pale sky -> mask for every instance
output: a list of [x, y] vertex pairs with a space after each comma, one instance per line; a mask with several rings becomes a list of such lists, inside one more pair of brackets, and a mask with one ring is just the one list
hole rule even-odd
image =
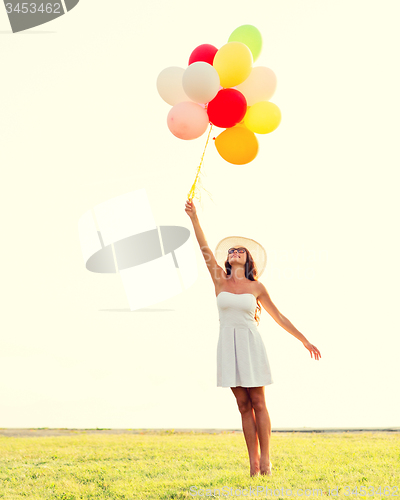
[[[156, 77], [166, 66], [186, 67], [191, 50], [202, 43], [224, 46], [233, 30], [243, 24], [254, 24], [263, 35], [263, 50], [255, 65], [270, 67], [277, 74], [278, 87], [271, 101], [280, 107], [283, 121], [275, 132], [259, 137], [260, 152], [254, 161], [243, 167], [224, 162], [210, 140], [202, 169], [204, 188], [201, 204], [195, 200], [201, 226], [213, 251], [219, 240], [234, 233], [258, 240], [266, 249], [269, 263], [261, 279], [278, 309], [319, 349], [323, 357], [316, 362], [298, 340], [279, 326], [263, 308], [259, 329], [268, 352], [274, 383], [264, 389], [273, 428], [400, 426], [398, 356], [400, 345], [398, 319], [399, 246], [398, 219], [400, 82], [398, 64], [400, 4], [396, 0], [378, 1], [263, 0], [246, 3], [236, 1], [170, 2], [121, 0], [118, 4], [81, 0], [75, 9], [51, 23], [13, 35], [4, 9], [0, 9], [0, 38], [2, 57], [2, 98], [0, 122], [3, 173], [1, 196], [3, 247], [0, 371], [0, 427], [221, 428], [241, 428], [241, 419], [231, 389], [216, 387], [216, 354], [219, 326], [214, 288], [184, 207], [207, 137], [185, 142], [173, 136], [165, 123], [170, 108], [156, 92]], [[119, 275], [91, 273], [84, 268], [77, 229], [80, 216], [99, 202], [145, 187], [157, 224], [189, 227], [197, 253], [199, 280], [182, 294], [139, 311], [130, 311]]]

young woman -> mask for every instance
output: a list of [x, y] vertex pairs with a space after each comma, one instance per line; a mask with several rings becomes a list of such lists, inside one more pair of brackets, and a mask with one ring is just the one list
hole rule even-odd
[[[218, 243], [214, 255], [209, 247], [199, 222], [193, 201], [186, 200], [185, 210], [192, 222], [196, 237], [214, 283], [220, 322], [220, 329], [217, 350], [217, 387], [230, 387], [236, 398], [242, 421], [242, 426], [250, 460], [250, 475], [271, 475], [270, 448], [271, 424], [265, 401], [264, 386], [273, 383], [270, 367], [264, 343], [257, 329], [259, 319], [257, 312], [261, 312], [260, 303], [277, 323], [301, 342], [316, 361], [322, 356], [316, 346], [312, 345], [274, 305], [264, 285], [257, 280], [266, 266], [266, 253], [264, 248], [255, 241], [247, 238], [234, 236], [225, 238]], [[225, 271], [217, 262], [224, 263]]]

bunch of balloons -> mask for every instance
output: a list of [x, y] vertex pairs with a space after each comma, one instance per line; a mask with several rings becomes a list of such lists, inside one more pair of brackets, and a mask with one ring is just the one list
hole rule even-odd
[[228, 42], [219, 49], [209, 44], [203, 44], [194, 49], [190, 56], [187, 68], [169, 67], [161, 71], [157, 79], [157, 88], [162, 99], [172, 106], [167, 117], [167, 124], [172, 134], [181, 139], [186, 140], [196, 139], [205, 133], [209, 124], [226, 129], [215, 138], [215, 145], [222, 158], [233, 164], [245, 164], [251, 162], [258, 153], [258, 140], [255, 134], [268, 134], [279, 126], [281, 119], [280, 108], [270, 101], [275, 91], [277, 82], [275, 72], [264, 66], [253, 67], [253, 63], [259, 57], [262, 46], [262, 38], [258, 29], [251, 25], [243, 25], [234, 30], [230, 36]]

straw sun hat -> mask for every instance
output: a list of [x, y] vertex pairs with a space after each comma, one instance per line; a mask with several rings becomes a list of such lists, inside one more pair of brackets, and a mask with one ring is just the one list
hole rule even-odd
[[251, 253], [257, 269], [257, 277], [261, 276], [265, 269], [267, 260], [267, 255], [263, 246], [254, 240], [245, 237], [237, 236], [230, 236], [221, 240], [217, 245], [215, 251], [215, 257], [218, 263], [223, 269], [225, 268], [224, 264], [227, 259], [228, 251], [231, 247], [235, 247], [244, 246]]

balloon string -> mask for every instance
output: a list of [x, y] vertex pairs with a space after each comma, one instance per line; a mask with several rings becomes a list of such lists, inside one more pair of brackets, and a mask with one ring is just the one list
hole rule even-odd
[[[196, 196], [196, 185], [197, 183], [201, 184], [201, 180], [199, 176], [201, 174], [200, 170], [203, 163], [204, 158], [207, 146], [209, 141], [212, 128], [213, 125], [210, 122], [210, 127], [207, 139], [201, 159], [199, 166], [198, 166], [195, 180], [188, 194], [188, 200], [191, 200], [190, 201], [195, 197], [200, 201], [201, 201], [201, 197], [200, 196]], [[203, 187], [203, 188], [210, 196], [210, 193]], [[211, 196], [210, 197], [212, 200]]]

